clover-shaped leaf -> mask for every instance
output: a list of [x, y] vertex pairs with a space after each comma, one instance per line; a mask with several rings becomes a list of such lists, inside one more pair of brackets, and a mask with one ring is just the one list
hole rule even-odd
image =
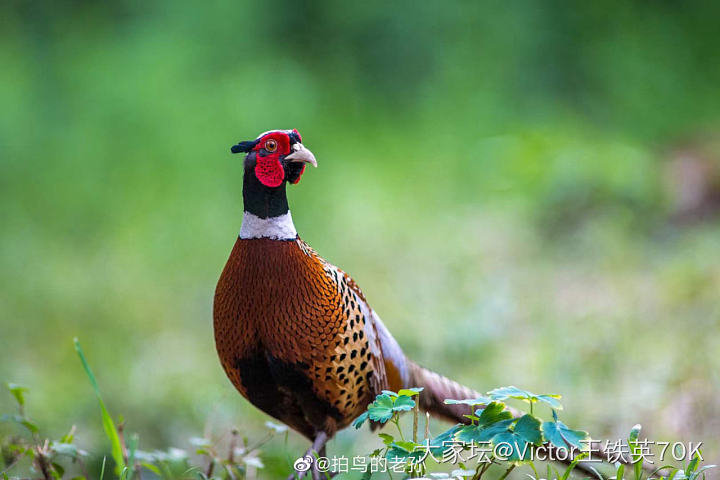
[[394, 412], [404, 411], [408, 411], [415, 407], [415, 401], [411, 399], [411, 398], [407, 396], [401, 395], [394, 399], [392, 408]]
[[531, 459], [531, 446], [521, 435], [516, 432], [506, 432], [496, 435], [492, 440], [493, 446], [493, 451], [499, 459], [514, 462]]
[[394, 406], [393, 398], [384, 393], [377, 396], [375, 401], [368, 407], [368, 412], [370, 420], [381, 422], [379, 423], [384, 423], [392, 417], [393, 413], [393, 404]]
[[458, 399], [460, 400], [452, 399], [445, 399], [443, 403], [451, 405], [462, 404], [471, 406], [487, 404], [493, 400], [484, 396], [480, 396], [473, 399]]
[[448, 448], [446, 444], [448, 442], [452, 442], [455, 437], [455, 434], [465, 425], [457, 424], [452, 427], [429, 441], [428, 444], [430, 448], [431, 453], [436, 456], [442, 456], [445, 449]]
[[474, 442], [479, 443], [491, 441], [497, 435], [508, 432], [510, 427], [515, 421], [515, 419], [510, 418], [487, 425], [468, 425], [460, 426], [455, 437], [458, 440], [467, 443]]
[[479, 416], [478, 425], [485, 426], [504, 420], [513, 418], [510, 411], [505, 410], [505, 405], [500, 402], [492, 402], [482, 409], [478, 409], [475, 413]]
[[589, 438], [588, 432], [577, 430], [573, 430], [568, 427], [562, 422], [558, 420], [556, 414], [554, 413], [554, 421], [550, 422], [544, 422], [542, 425], [542, 429], [544, 436], [547, 441], [560, 448], [566, 448], [569, 446], [573, 446], [582, 450], [588, 446], [581, 443]]
[[542, 445], [543, 441], [541, 426], [541, 421], [532, 415], [526, 414], [519, 419], [515, 425], [513, 431], [529, 443], [536, 445]]
[[561, 403], [557, 400], [562, 396], [555, 394], [535, 394], [526, 390], [521, 389], [514, 386], [496, 388], [487, 394], [494, 400], [504, 400], [511, 398], [525, 401], [532, 404], [539, 401], [545, 403], [555, 410], [559, 410], [563, 408]]
[[397, 394], [399, 396], [404, 396], [411, 397], [417, 395], [424, 390], [423, 389], [422, 387], [415, 387], [417, 388], [413, 388], [403, 389], [399, 390]]
[[417, 461], [424, 455], [424, 451], [421, 449], [416, 449], [419, 445], [411, 441], [396, 441], [391, 443], [386, 454], [386, 459], [391, 460], [402, 460], [413, 459]]
[[415, 407], [415, 401], [409, 397], [404, 395], [399, 395], [393, 392], [387, 391], [377, 396], [374, 402], [369, 405], [367, 411], [354, 420], [352, 424], [356, 429], [361, 427], [367, 419], [379, 422], [384, 423], [391, 419], [396, 412], [407, 411]]

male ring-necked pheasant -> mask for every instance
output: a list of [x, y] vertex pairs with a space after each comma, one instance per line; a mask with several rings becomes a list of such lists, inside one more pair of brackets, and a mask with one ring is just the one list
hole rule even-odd
[[396, 390], [409, 387], [424, 387], [420, 407], [453, 421], [464, 421], [461, 409], [443, 403], [444, 398], [470, 398], [478, 395], [474, 391], [417, 365], [407, 358], [351, 277], [322, 258], [297, 235], [288, 206], [285, 186], [298, 183], [307, 164], [318, 166], [314, 156], [303, 144], [298, 130], [276, 130], [261, 134], [256, 140], [241, 142], [231, 148], [233, 153], [245, 152], [243, 188], [244, 214], [240, 233], [217, 285], [214, 303], [215, 340], [221, 363], [233, 384], [253, 405], [286, 424], [313, 441], [312, 450], [320, 451], [336, 431], [349, 425], [383, 389]]
[[359, 287], [347, 274], [322, 258], [298, 236], [290, 214], [286, 193], [287, 183], [298, 184], [307, 163], [317, 166], [316, 158], [302, 143], [298, 130], [274, 130], [262, 134], [254, 140], [241, 142], [230, 148], [233, 153], [245, 153], [243, 187], [244, 215], [239, 235], [217, 285], [214, 302], [214, 323], [216, 346], [222, 365], [233, 384], [253, 405], [298, 431], [312, 441], [310, 452], [323, 453], [327, 442], [337, 431], [349, 425], [383, 389], [425, 388], [419, 399], [421, 408], [453, 422], [467, 423], [465, 407], [444, 404], [446, 398], [479, 398], [477, 392], [419, 366], [408, 358], [368, 303]]

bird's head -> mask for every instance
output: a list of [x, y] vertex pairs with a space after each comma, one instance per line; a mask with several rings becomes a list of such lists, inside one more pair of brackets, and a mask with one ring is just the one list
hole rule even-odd
[[243, 141], [231, 147], [231, 153], [247, 153], [245, 161], [245, 175], [253, 175], [263, 186], [272, 189], [282, 186], [287, 182], [294, 184], [298, 183], [308, 163], [317, 167], [317, 162], [312, 152], [303, 146], [301, 137], [298, 131], [294, 130], [274, 130], [263, 133], [254, 140], [250, 141]]

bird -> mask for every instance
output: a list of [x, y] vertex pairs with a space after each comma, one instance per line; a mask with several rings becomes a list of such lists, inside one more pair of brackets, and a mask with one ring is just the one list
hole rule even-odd
[[358, 285], [348, 274], [323, 258], [298, 236], [288, 204], [287, 186], [299, 184], [307, 164], [317, 167], [316, 157], [303, 143], [299, 132], [295, 129], [266, 131], [253, 140], [239, 142], [231, 147], [231, 153], [245, 153], [242, 191], [244, 210], [240, 231], [217, 284], [213, 307], [214, 336], [221, 365], [235, 388], [254, 406], [295, 430], [312, 442], [308, 453], [324, 454], [326, 443], [340, 430], [351, 424], [382, 391], [418, 387], [425, 389], [419, 399], [419, 407], [433, 415], [454, 422], [467, 423], [466, 409], [459, 405], [446, 405], [444, 399], [478, 398], [479, 393], [410, 360], [370, 304]]

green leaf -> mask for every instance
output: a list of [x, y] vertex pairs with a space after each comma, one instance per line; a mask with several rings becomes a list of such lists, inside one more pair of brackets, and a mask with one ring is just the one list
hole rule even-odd
[[145, 468], [149, 470], [159, 477], [161, 476], [161, 472], [159, 468], [156, 466], [152, 464], [147, 462], [144, 462], [140, 464]]
[[395, 441], [394, 437], [392, 435], [385, 433], [379, 433], [378, 435], [383, 441], [384, 445], [389, 445]]
[[454, 439], [456, 433], [465, 425], [457, 424], [430, 440], [430, 449], [431, 453], [437, 457], [442, 456], [445, 448], [444, 442], [448, 442]]
[[393, 411], [399, 412], [400, 411], [408, 411], [415, 407], [415, 401], [407, 396], [401, 395], [394, 399], [393, 404]]
[[366, 411], [355, 419], [352, 423], [353, 426], [357, 429], [359, 429], [369, 417], [369, 413]]
[[392, 443], [389, 447], [385, 459], [402, 459], [404, 460], [413, 459], [417, 460], [424, 455], [424, 451], [416, 448], [418, 445], [410, 441], [402, 442], [404, 441], [398, 441]]
[[538, 395], [537, 398], [540, 401], [547, 404], [553, 409], [562, 410], [563, 408], [562, 404], [557, 399], [562, 398], [561, 395], [551, 394], [544, 394], [542, 395]]
[[535, 417], [529, 414], [526, 414], [518, 420], [514, 428], [514, 432], [529, 443], [536, 445], [542, 445], [542, 440], [541, 421]]
[[481, 396], [476, 398], [470, 399], [462, 399], [458, 400], [452, 399], [445, 399], [444, 403], [449, 405], [462, 404], [471, 406], [488, 404], [492, 402], [492, 399], [484, 396]]
[[483, 409], [478, 409], [475, 413], [479, 416], [478, 423], [479, 426], [485, 426], [504, 420], [513, 418], [511, 412], [505, 410], [505, 405], [500, 402], [491, 402]]
[[[589, 452], [583, 452], [582, 454], [576, 455], [566, 469], [562, 476], [557, 480], [567, 480], [570, 474], [581, 460], [589, 456]], [[616, 480], [622, 480], [622, 476], [618, 476]]]
[[51, 445], [51, 449], [56, 453], [61, 455], [65, 455], [73, 458], [77, 458], [82, 456], [86, 456], [89, 454], [85, 451], [77, 448], [74, 444], [61, 442], [53, 442]]
[[95, 377], [85, 357], [80, 345], [79, 340], [75, 337], [74, 342], [75, 348], [92, 386], [100, 406], [103, 426], [105, 432], [111, 443], [111, 453], [115, 463], [115, 472], [119, 476], [125, 467], [120, 438], [116, 426], [106, 408], [103, 400]]
[[421, 387], [415, 387], [417, 388], [402, 389], [398, 391], [398, 396], [406, 396], [411, 397], [415, 395], [418, 395], [424, 389]]
[[13, 383], [6, 383], [6, 386], [15, 399], [19, 406], [25, 406], [25, 400], [24, 393], [29, 391], [27, 388], [17, 384]]
[[588, 447], [580, 442], [589, 438], [589, 434], [587, 432], [578, 430], [573, 430], [568, 427], [562, 422], [558, 420], [554, 422], [544, 422], [542, 425], [542, 430], [546, 440], [560, 448], [566, 448], [569, 446], [574, 446], [580, 449]]
[[[525, 460], [531, 458], [531, 448], [529, 443], [525, 439], [515, 432], [507, 432], [496, 435], [492, 440], [494, 447], [494, 452], [500, 454], [504, 454], [504, 459], [510, 462], [515, 462]], [[499, 450], [499, 445], [506, 445], [507, 451]]]
[[619, 462], [618, 463], [618, 464], [616, 472], [616, 480], [622, 480], [624, 479], [624, 475], [625, 465]]
[[494, 437], [500, 434], [508, 432], [510, 427], [515, 421], [515, 420], [511, 418], [509, 419], [503, 420], [484, 426], [480, 424], [478, 425], [465, 425], [460, 428], [456, 435], [456, 439], [467, 443], [471, 442], [475, 442], [479, 443], [492, 441]]
[[394, 412], [393, 410], [394, 404], [393, 399], [388, 394], [384, 393], [377, 396], [375, 401], [368, 407], [368, 413], [371, 420], [383, 423], [387, 422], [392, 416]]
[[554, 409], [562, 409], [562, 405], [558, 400], [562, 396], [555, 394], [542, 394], [540, 395], [512, 386], [496, 388], [487, 394], [494, 400], [504, 400], [511, 398], [525, 401], [529, 403], [534, 403], [539, 401], [547, 404]]

